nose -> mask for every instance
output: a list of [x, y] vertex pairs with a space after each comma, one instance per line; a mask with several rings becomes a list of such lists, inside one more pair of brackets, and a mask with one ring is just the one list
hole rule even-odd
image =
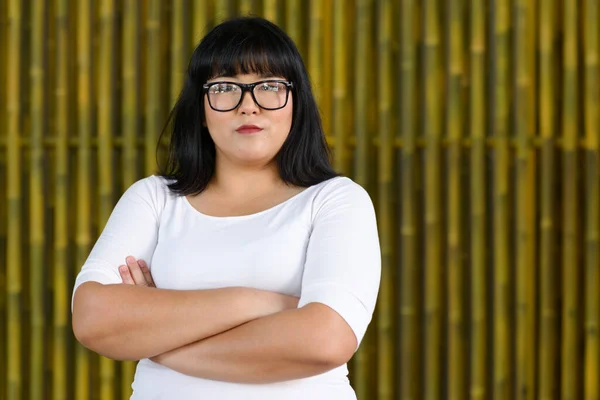
[[249, 114], [255, 114], [259, 112], [260, 111], [260, 107], [256, 104], [250, 92], [245, 92], [242, 97], [242, 99], [241, 103], [238, 108], [238, 110], [240, 113], [248, 115]]

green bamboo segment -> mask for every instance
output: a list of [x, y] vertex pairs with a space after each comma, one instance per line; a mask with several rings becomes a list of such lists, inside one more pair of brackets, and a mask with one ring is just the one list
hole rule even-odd
[[72, 94], [70, 85], [69, 66], [68, 61], [71, 56], [68, 43], [68, 37], [72, 34], [69, 16], [69, 0], [60, 0], [55, 4], [56, 34], [56, 89], [55, 93], [56, 111], [56, 167], [54, 179], [55, 184], [54, 237], [53, 316], [52, 369], [52, 398], [58, 400], [66, 400], [68, 395], [67, 358], [67, 350], [70, 339], [69, 313], [70, 307], [69, 294], [68, 249], [68, 217], [69, 213], [68, 194], [69, 171], [68, 160], [69, 108], [69, 99]]
[[304, 33], [302, 27], [302, 23], [304, 18], [303, 5], [304, 2], [300, 0], [288, 0], [286, 3], [285, 27], [288, 34], [295, 43], [303, 57], [306, 53], [304, 42]]
[[422, 130], [425, 141], [425, 205], [425, 260], [424, 264], [425, 270], [425, 317], [424, 392], [426, 400], [440, 399], [442, 384], [441, 368], [442, 328], [442, 320], [441, 243], [442, 245], [440, 188], [441, 180], [441, 124], [439, 94], [439, 66], [440, 38], [438, 22], [440, 13], [437, 0], [425, 0], [423, 4], [423, 58], [422, 62], [423, 74], [423, 94], [424, 98]]
[[[114, 84], [116, 76], [114, 68], [114, 50], [116, 17], [113, 0], [102, 0], [99, 5], [100, 32], [99, 43], [98, 79], [98, 166], [99, 178], [98, 182], [99, 198], [99, 218], [100, 230], [104, 226], [114, 206], [113, 197], [113, 182], [114, 170], [112, 166], [112, 142], [115, 117], [113, 105], [116, 99], [114, 95], [115, 91]], [[100, 357], [100, 399], [108, 400], [113, 398], [114, 384], [116, 375], [114, 361], [104, 357]]]
[[[355, 181], [368, 190], [372, 167], [370, 153], [369, 119], [368, 110], [371, 99], [368, 90], [369, 84], [365, 78], [372, 68], [371, 57], [366, 55], [372, 54], [371, 45], [373, 38], [372, 32], [373, 0], [358, 0], [355, 5], [356, 9], [356, 31], [361, 33], [355, 36], [356, 44], [354, 63], [356, 67], [353, 81], [356, 85], [356, 95], [354, 99], [355, 110], [354, 117], [354, 133], [356, 137], [355, 166]], [[373, 389], [375, 383], [371, 376], [375, 366], [374, 354], [377, 348], [374, 340], [373, 329], [369, 329], [364, 337], [359, 350], [353, 359], [354, 375], [354, 387], [358, 398], [365, 399], [375, 397]]]
[[[77, 19], [77, 102], [78, 140], [77, 159], [76, 248], [76, 265], [77, 271], [83, 266], [91, 247], [91, 237], [90, 232], [91, 220], [90, 216], [91, 188], [90, 180], [91, 176], [91, 147], [92, 123], [92, 104], [91, 91], [93, 86], [91, 70], [92, 66], [92, 33], [91, 28], [92, 0], [78, 2]], [[76, 344], [75, 381], [75, 400], [88, 400], [90, 395], [90, 352], [80, 344]]]
[[43, 185], [45, 174], [43, 140], [45, 125], [45, 113], [44, 88], [46, 77], [46, 66], [44, 62], [44, 47], [47, 4], [44, 0], [31, 9], [31, 59], [29, 71], [31, 100], [30, 107], [31, 128], [30, 139], [29, 207], [30, 222], [29, 226], [30, 302], [31, 306], [29, 343], [30, 349], [29, 376], [29, 397], [35, 400], [44, 398], [44, 358], [45, 332], [44, 295], [45, 289], [44, 266], [44, 190]]
[[486, 252], [486, 204], [485, 189], [486, 185], [485, 164], [485, 76], [485, 10], [480, 0], [471, 0], [469, 5], [470, 21], [469, 33], [470, 37], [469, 69], [470, 73], [469, 84], [469, 117], [468, 128], [471, 141], [470, 162], [470, 191], [469, 195], [471, 205], [470, 220], [471, 240], [470, 238], [471, 278], [470, 297], [471, 301], [470, 358], [471, 371], [470, 378], [469, 397], [473, 400], [483, 400], [490, 397], [490, 389], [487, 384], [488, 368], [487, 324], [488, 320], [486, 310], [487, 306], [486, 295], [488, 288], [486, 282], [487, 261]]
[[208, 7], [207, 0], [193, 0], [192, 3], [192, 34], [189, 52], [188, 54], [191, 55], [193, 51], [199, 42], [202, 38], [208, 31], [209, 17], [209, 12]]
[[344, 68], [348, 61], [348, 47], [343, 40], [346, 35], [345, 20], [345, 8], [347, 4], [344, 0], [334, 0], [333, 41], [335, 45], [333, 53], [333, 68], [336, 71], [333, 78], [334, 83], [333, 104], [333, 131], [331, 132], [335, 141], [335, 150], [333, 163], [336, 171], [346, 175], [349, 173], [349, 169], [348, 138], [348, 132], [349, 126], [345, 123], [348, 119], [347, 115], [348, 105], [348, 89], [347, 68]]
[[144, 113], [145, 121], [144, 144], [144, 176], [154, 174], [156, 169], [156, 161], [155, 152], [157, 140], [162, 129], [161, 108], [162, 103], [161, 101], [162, 93], [160, 84], [162, 71], [161, 67], [161, 15], [163, 2], [156, 0], [149, 0], [145, 25], [146, 33], [146, 55], [145, 59], [146, 67], [146, 75], [145, 108]]
[[277, 6], [278, 0], [263, 0], [263, 10], [262, 17], [271, 21], [277, 24], [279, 23], [278, 18]]
[[540, 229], [540, 294], [539, 349], [538, 394], [539, 398], [545, 400], [558, 398], [558, 336], [557, 275], [554, 249], [557, 221], [554, 214], [555, 210], [554, 135], [555, 129], [554, 118], [555, 110], [554, 97], [555, 93], [554, 80], [554, 72], [555, 54], [553, 48], [554, 39], [552, 30], [555, 19], [555, 2], [551, 0], [545, 2], [544, 7], [540, 6], [539, 36], [540, 60], [540, 82], [539, 93], [540, 109], [539, 113], [540, 133], [542, 141], [541, 158]]
[[[414, 116], [415, 80], [416, 57], [413, 19], [415, 15], [415, 5], [413, 0], [403, 0], [401, 12], [400, 33], [400, 68], [399, 73], [401, 86], [399, 119], [400, 125], [400, 132], [403, 142], [403, 146], [401, 154], [402, 178], [403, 183], [401, 217], [401, 241], [402, 245], [400, 279], [402, 283], [400, 290], [400, 358], [399, 362], [400, 378], [400, 399], [417, 399], [423, 397], [420, 388], [419, 360], [420, 356], [418, 334], [418, 312], [419, 308], [416, 246], [417, 242], [417, 212], [414, 188], [416, 184], [415, 169], [417, 148]], [[357, 90], [357, 95], [362, 91]]]
[[185, 34], [187, 29], [186, 18], [188, 11], [185, 6], [186, 0], [177, 0], [173, 2], [171, 29], [171, 60], [170, 101], [170, 108], [174, 105], [181, 90], [186, 67], [186, 62], [189, 58], [189, 45]]
[[533, 187], [535, 187], [534, 162], [529, 142], [533, 134], [530, 121], [532, 117], [531, 102], [532, 85], [533, 79], [528, 61], [528, 41], [515, 39], [534, 36], [530, 22], [531, 7], [526, 0], [519, 0], [514, 7], [515, 34], [514, 47], [514, 55], [516, 59], [515, 90], [514, 108], [516, 119], [517, 158], [516, 245], [516, 308], [517, 312], [516, 339], [516, 380], [515, 384], [517, 399], [535, 398], [535, 289], [536, 270], [533, 257], [535, 252], [534, 222], [530, 217], [532, 210]]
[[332, 67], [333, 63], [333, 46], [332, 42], [333, 34], [333, 0], [325, 0], [321, 3], [323, 19], [323, 43], [322, 86], [322, 95], [320, 103], [324, 132], [329, 138], [332, 134], [332, 119], [331, 117], [333, 112], [332, 107], [333, 90], [334, 88], [332, 84], [334, 71]]
[[392, 21], [392, 1], [384, 0], [378, 3], [377, 50], [377, 85], [379, 89], [377, 114], [379, 137], [378, 160], [378, 202], [379, 228], [382, 257], [382, 268], [381, 283], [379, 295], [379, 308], [377, 316], [378, 344], [378, 383], [377, 387], [378, 399], [385, 400], [394, 399], [394, 358], [393, 311], [392, 307], [393, 301], [393, 253], [394, 242], [392, 221], [394, 220], [391, 199], [393, 195], [393, 173], [394, 169], [393, 156], [392, 111], [392, 86], [385, 83], [390, 81], [392, 74], [391, 55], [391, 45], [393, 28]]
[[21, 112], [20, 91], [21, 60], [20, 53], [22, 36], [21, 32], [23, 24], [22, 15], [22, 5], [20, 0], [12, 0], [8, 2], [8, 7], [7, 74], [6, 106], [7, 126], [7, 163], [8, 167], [6, 196], [8, 205], [7, 222], [7, 229], [10, 234], [7, 239], [7, 270], [6, 274], [7, 300], [7, 377], [6, 400], [20, 400], [23, 392], [23, 377], [21, 371], [21, 337], [23, 333], [21, 311], [21, 304], [23, 300], [21, 277], [22, 262], [21, 239], [22, 214], [21, 169], [20, 117]]
[[309, 40], [308, 61], [307, 66], [312, 85], [317, 102], [321, 106], [323, 95], [323, 90], [322, 83], [325, 78], [323, 72], [323, 61], [324, 57], [323, 40], [323, 27], [324, 23], [323, 18], [323, 11], [322, 6], [323, 2], [315, 0], [310, 0], [309, 17]]
[[495, 67], [495, 73], [492, 92], [494, 105], [491, 111], [493, 118], [494, 151], [495, 157], [493, 176], [493, 217], [494, 235], [493, 239], [494, 255], [493, 261], [494, 267], [494, 340], [493, 393], [494, 399], [508, 399], [512, 397], [511, 384], [510, 352], [512, 348], [510, 329], [511, 321], [509, 303], [510, 284], [509, 279], [510, 264], [508, 240], [508, 207], [509, 195], [508, 191], [509, 181], [508, 171], [509, 167], [508, 152], [508, 96], [509, 18], [509, 9], [508, 0], [501, 0], [495, 3], [493, 40], [495, 45], [492, 56]]
[[579, 202], [577, 178], [578, 174], [578, 101], [577, 84], [578, 76], [578, 62], [577, 37], [578, 33], [577, 18], [577, 3], [568, 0], [563, 2], [564, 47], [563, 66], [563, 119], [562, 132], [563, 144], [562, 148], [563, 186], [563, 201], [562, 276], [563, 299], [562, 318], [561, 386], [562, 390], [561, 397], [565, 400], [573, 400], [581, 398], [579, 391], [581, 387], [580, 331], [579, 327], [580, 321], [581, 307], [578, 300], [579, 294], [578, 282], [580, 268], [579, 264], [578, 215]]
[[585, 69], [583, 91], [584, 99], [583, 104], [585, 119], [586, 157], [585, 192], [586, 201], [585, 236], [585, 332], [584, 389], [583, 398], [591, 400], [600, 400], [600, 384], [597, 378], [600, 370], [600, 347], [598, 333], [600, 326], [600, 277], [599, 268], [600, 258], [599, 254], [600, 242], [600, 214], [598, 208], [600, 201], [600, 191], [598, 177], [600, 171], [599, 162], [599, 150], [600, 120], [597, 113], [600, 108], [600, 96], [599, 63], [600, 51], [597, 22], [600, 17], [599, 5], [597, 0], [588, 0], [583, 11], [585, 16], [584, 25], [584, 55]]
[[462, 0], [454, 0], [447, 10], [446, 21], [449, 27], [449, 49], [447, 71], [447, 100], [448, 108], [446, 124], [448, 143], [447, 171], [448, 189], [446, 207], [446, 213], [448, 219], [446, 237], [448, 272], [448, 339], [448, 398], [458, 400], [466, 398], [466, 350], [468, 340], [465, 319], [465, 302], [464, 297], [466, 277], [462, 259], [461, 205], [463, 201], [461, 194], [461, 157], [462, 117], [463, 109], [461, 91], [461, 84], [464, 72], [463, 67], [463, 53], [462, 49], [463, 39], [462, 19], [463, 5]]
[[[7, 258], [5, 245], [7, 240], [8, 233], [6, 223], [8, 220], [7, 212], [8, 210], [7, 197], [4, 193], [6, 189], [6, 177], [3, 173], [0, 177], [0, 291], [0, 329], [0, 360], [7, 360], [7, 329], [5, 328], [7, 321], [7, 306], [5, 293], [7, 293], [6, 278], [6, 262]], [[7, 20], [7, 4], [6, 0], [0, 0], [0, 105], [0, 144], [0, 170], [7, 171], [7, 165], [6, 142], [7, 144], [6, 107], [7, 96], [6, 89], [6, 75], [8, 39]], [[6, 362], [0, 362], [0, 396], [6, 396], [7, 378], [7, 367]]]

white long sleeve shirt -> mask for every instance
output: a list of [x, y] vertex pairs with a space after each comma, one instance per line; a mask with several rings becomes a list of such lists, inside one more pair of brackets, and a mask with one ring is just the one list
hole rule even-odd
[[[193, 208], [186, 198], [170, 193], [165, 178], [150, 176], [133, 184], [120, 199], [76, 280], [74, 290], [83, 282], [92, 281], [108, 284], [123, 283], [117, 269], [129, 255], [147, 261], [157, 288], [185, 290], [206, 289], [240, 286], [272, 291], [300, 297], [298, 308], [313, 302], [323, 303], [339, 313], [353, 330], [359, 344], [371, 320], [379, 288], [381, 268], [381, 258], [375, 214], [371, 199], [364, 189], [349, 178], [337, 177], [310, 187], [286, 201], [267, 210], [246, 216], [218, 217], [206, 215]], [[357, 398], [347, 379], [347, 365], [341, 366], [318, 376], [270, 384], [237, 384], [198, 378], [182, 374], [144, 358], [138, 363], [133, 384], [133, 399], [280, 400], [306, 399], [317, 400], [349, 400]]]

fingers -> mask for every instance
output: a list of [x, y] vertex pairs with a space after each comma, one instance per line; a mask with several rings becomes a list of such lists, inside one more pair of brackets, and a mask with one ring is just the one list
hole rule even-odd
[[126, 284], [135, 285], [135, 283], [129, 269], [127, 265], [120, 265], [119, 270], [123, 283]]
[[138, 263], [148, 285], [152, 287], [156, 287], [153, 281], [153, 279], [149, 270], [148, 266], [144, 260], [139, 260]]
[[127, 265], [129, 268], [131, 274], [136, 285], [143, 286], [148, 286], [146, 280], [142, 271], [138, 264], [137, 260], [134, 257], [130, 256], [126, 258]]

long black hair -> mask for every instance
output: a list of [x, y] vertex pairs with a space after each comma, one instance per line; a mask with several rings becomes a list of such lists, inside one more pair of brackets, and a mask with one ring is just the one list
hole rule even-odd
[[288, 184], [306, 187], [325, 181], [338, 175], [331, 166], [329, 149], [326, 142], [317, 105], [312, 92], [309, 78], [300, 54], [294, 43], [284, 31], [274, 24], [262, 18], [245, 17], [228, 20], [214, 27], [201, 41], [194, 51], [188, 66], [182, 91], [171, 113], [161, 136], [166, 132], [171, 133], [166, 166], [159, 168], [159, 175], [173, 181], [168, 185], [171, 191], [180, 195], [196, 194], [204, 191], [215, 171], [215, 145], [204, 123], [204, 95], [203, 86], [209, 79], [220, 76], [232, 76], [249, 73], [280, 76], [292, 82], [293, 110], [291, 131], [275, 158], [281, 179]]

